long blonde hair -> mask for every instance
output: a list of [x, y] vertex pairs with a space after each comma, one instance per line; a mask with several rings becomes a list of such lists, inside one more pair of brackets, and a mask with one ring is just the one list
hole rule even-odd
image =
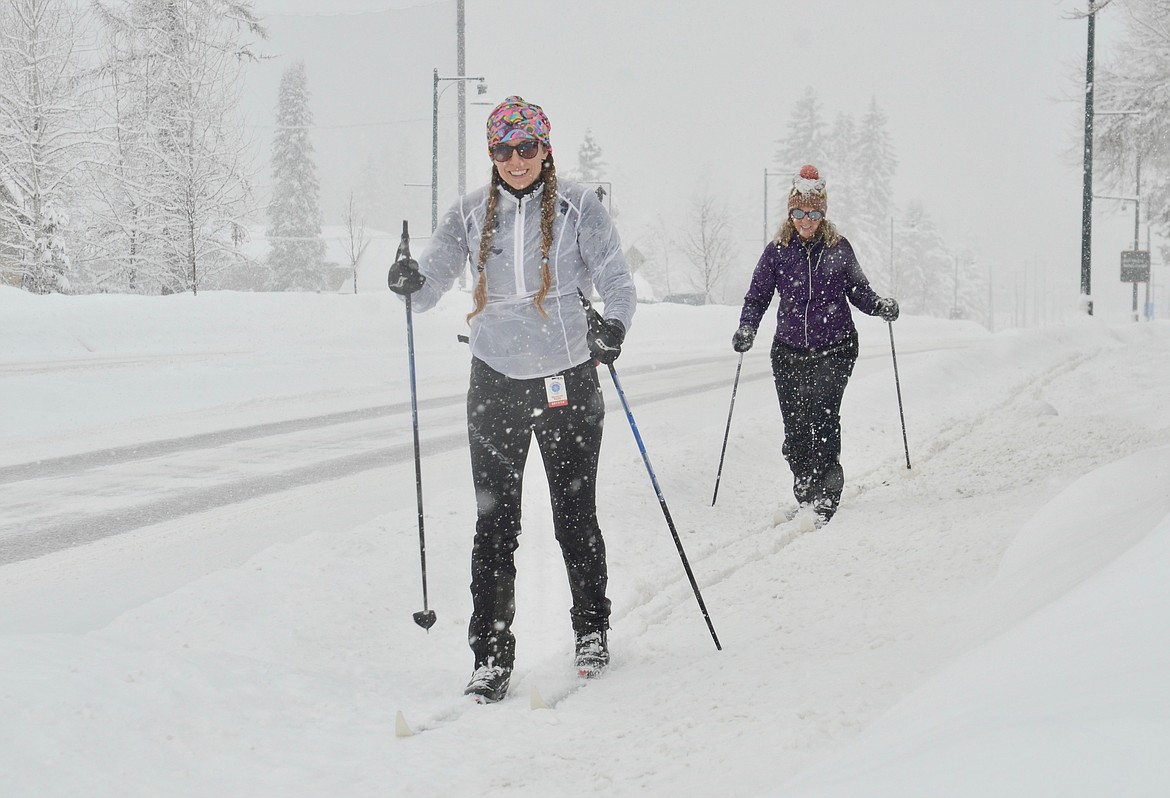
[[[543, 193], [540, 206], [541, 254], [541, 286], [534, 298], [534, 303], [543, 317], [549, 318], [542, 304], [551, 286], [551, 273], [549, 267], [549, 255], [552, 244], [557, 192], [557, 178], [552, 153], [548, 152], [542, 166]], [[493, 166], [483, 226], [481, 233], [477, 264], [479, 276], [473, 295], [474, 310], [466, 316], [467, 322], [483, 311], [487, 303], [486, 264], [497, 222], [498, 191], [503, 182], [498, 170]], [[523, 231], [517, 230], [516, 235], [522, 235]]]
[[[818, 229], [818, 235], [823, 238], [827, 247], [832, 248], [841, 240], [841, 234], [832, 222], [827, 217], [822, 220]], [[780, 246], [786, 246], [797, 232], [791, 217], [786, 217], [774, 237], [774, 243]]]

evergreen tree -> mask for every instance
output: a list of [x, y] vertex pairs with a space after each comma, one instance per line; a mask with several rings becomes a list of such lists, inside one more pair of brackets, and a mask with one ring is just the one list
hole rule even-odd
[[324, 266], [325, 246], [321, 236], [320, 192], [309, 129], [312, 123], [304, 61], [298, 61], [285, 69], [280, 83], [277, 112], [277, 126], [271, 159], [272, 171], [272, 200], [268, 209], [270, 222], [267, 232], [271, 245], [268, 261], [275, 289], [282, 290], [319, 290], [326, 287]]
[[812, 88], [808, 87], [803, 95], [794, 106], [788, 125], [785, 137], [778, 142], [779, 146], [776, 155], [777, 162], [783, 168], [788, 169], [795, 175], [801, 166], [810, 163], [827, 170], [827, 146], [825, 126], [820, 105]]
[[825, 169], [823, 173], [826, 177], [830, 199], [829, 215], [848, 238], [854, 229], [858, 202], [858, 185], [859, 167], [857, 154], [858, 144], [858, 134], [856, 122], [851, 114], [843, 113], [837, 116], [832, 130], [827, 137]]
[[401, 227], [401, 202], [399, 203], [397, 219], [393, 200], [399, 196], [395, 191], [395, 187], [392, 183], [392, 171], [387, 164], [384, 153], [368, 156], [357, 178], [354, 201], [355, 207], [363, 218], [366, 228], [383, 232], [395, 230], [395, 221]]
[[851, 190], [854, 194], [852, 227], [847, 236], [853, 246], [864, 269], [879, 293], [891, 290], [894, 275], [889, 270], [890, 232], [891, 221], [896, 215], [892, 185], [897, 161], [886, 125], [886, 116], [874, 98], [861, 121], [855, 149], [856, 155], [852, 170], [854, 177]]
[[604, 180], [606, 163], [602, 159], [602, 150], [593, 137], [591, 130], [587, 129], [578, 153], [578, 167], [577, 178], [582, 181], [592, 182]]
[[910, 314], [943, 317], [949, 316], [953, 301], [953, 257], [947, 250], [933, 221], [920, 202], [912, 202], [897, 227], [897, 238], [894, 249], [895, 259], [894, 278], [889, 290], [895, 294], [903, 311]]

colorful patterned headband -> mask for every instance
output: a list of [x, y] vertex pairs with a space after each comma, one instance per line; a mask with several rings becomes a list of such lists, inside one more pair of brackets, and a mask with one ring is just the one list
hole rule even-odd
[[518, 96], [509, 96], [490, 113], [487, 120], [487, 143], [489, 151], [496, 145], [519, 139], [534, 139], [540, 142], [551, 152], [552, 148], [549, 139], [551, 124], [540, 106], [526, 101]]

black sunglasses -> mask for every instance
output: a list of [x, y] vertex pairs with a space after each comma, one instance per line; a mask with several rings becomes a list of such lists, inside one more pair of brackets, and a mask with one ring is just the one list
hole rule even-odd
[[824, 217], [824, 212], [817, 210], [813, 210], [807, 212], [799, 208], [793, 208], [790, 212], [791, 218], [798, 220], [806, 217], [811, 221], [821, 221]]
[[514, 145], [503, 143], [498, 144], [492, 147], [490, 151], [494, 161], [504, 163], [511, 159], [513, 152], [517, 153], [522, 159], [532, 159], [539, 153], [539, 141], [530, 139]]

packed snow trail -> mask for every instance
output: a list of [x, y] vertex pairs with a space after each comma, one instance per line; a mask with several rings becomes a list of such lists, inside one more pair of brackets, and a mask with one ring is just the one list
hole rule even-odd
[[[863, 350], [843, 405], [844, 465], [848, 487], [838, 516], [808, 534], [770, 523], [790, 491], [779, 451], [779, 416], [764, 351], [748, 353], [744, 368], [759, 377], [740, 386], [718, 507], [709, 504], [735, 358], [728, 345], [735, 308], [643, 307], [620, 363], [631, 404], [725, 650], [714, 651], [683, 574], [632, 437], [608, 394], [611, 419], [602, 453], [598, 507], [609, 553], [613, 667], [607, 676], [555, 701], [573, 659], [567, 587], [549, 519], [547, 492], [538, 478], [525, 482], [523, 534], [518, 552], [515, 695], [498, 706], [469, 711], [410, 739], [395, 738], [399, 709], [412, 722], [458, 701], [473, 665], [466, 644], [468, 547], [476, 518], [465, 453], [462, 447], [429, 456], [425, 464], [429, 582], [439, 623], [427, 634], [417, 627], [417, 534], [411, 469], [403, 463], [231, 504], [0, 567], [0, 698], [2, 731], [18, 730], [0, 752], [5, 784], [16, 795], [785, 795], [783, 784], [839, 753], [848, 760], [895, 706], [929, 705], [982, 759], [981, 737], [960, 725], [964, 703], [928, 687], [956, 664], [1003, 652], [1004, 663], [1020, 638], [1080, 654], [1058, 661], [1057, 708], [1078, 717], [1078, 706], [1119, 707], [1118, 723], [1164, 740], [1160, 669], [1155, 674], [1130, 666], [1163, 662], [1165, 604], [1132, 584], [1134, 594], [1098, 602], [1092, 628], [1129, 629], [1124, 618], [1150, 620], [1150, 635], [1126, 638], [1124, 662], [1097, 659], [1091, 674], [1080, 661], [1092, 653], [1041, 635], [1069, 635], [1085, 625], [1041, 623], [1071, 584], [1088, 587], [1144, 550], [1166, 495], [1150, 493], [1161, 478], [1157, 447], [1170, 447], [1170, 360], [1165, 324], [1112, 327], [1091, 321], [991, 336], [967, 324], [909, 317], [898, 322], [899, 360], [913, 470], [905, 470], [885, 325], [861, 328]], [[233, 368], [196, 375], [210, 381], [201, 395], [152, 373], [70, 370], [86, 382], [78, 389], [61, 374], [16, 377], [8, 396], [25, 397], [15, 409], [36, 422], [34, 398], [47, 388], [95, 392], [112, 383], [124, 405], [96, 402], [89, 418], [54, 436], [15, 441], [22, 461], [205, 432], [213, 414], [222, 426], [243, 425], [354, 409], [328, 405], [339, 374], [359, 384], [383, 358], [399, 374], [390, 344], [367, 357], [370, 337], [298, 338], [247, 361], [247, 381], [232, 382]], [[262, 306], [284, 331], [307, 327], [306, 318], [334, 329], [364, 318], [362, 298], [199, 297], [248, 311]], [[1103, 746], [1093, 756], [1061, 759], [1033, 732], [1017, 748], [1043, 773], [1060, 768], [1062, 776], [1143, 774], [1164, 795], [1170, 779], [1158, 780], [1144, 748], [1123, 758]], [[432, 326], [427, 345], [432, 396], [457, 395], [467, 362], [448, 332], [462, 322], [458, 307]], [[196, 417], [189, 403], [170, 437], [120, 426], [161, 397], [221, 401], [235, 395], [229, 418], [222, 409]], [[720, 388], [671, 397], [672, 376], [648, 369], [683, 350], [710, 359], [700, 379]], [[173, 308], [194, 306], [138, 298], [116, 320], [134, 333], [169, 323]], [[321, 393], [274, 406], [246, 403], [258, 391], [309, 383]], [[215, 331], [234, 331], [241, 322], [221, 307], [201, 330], [200, 346], [224, 351]], [[995, 672], [969, 667], [985, 705], [995, 700]], [[1110, 703], [1112, 686], [1148, 693], [1144, 713], [1133, 702]], [[376, 406], [395, 395], [371, 382], [362, 388], [363, 406]], [[370, 314], [381, 327], [400, 322], [389, 301]], [[552, 711], [531, 711], [531, 686], [556, 705]], [[1149, 576], [1169, 584], [1164, 562], [1146, 559]], [[79, 309], [70, 324], [101, 326]], [[635, 389], [634, 368], [653, 379]], [[1027, 691], [1009, 709], [1030, 708]], [[113, 299], [92, 300], [96, 315]]]

